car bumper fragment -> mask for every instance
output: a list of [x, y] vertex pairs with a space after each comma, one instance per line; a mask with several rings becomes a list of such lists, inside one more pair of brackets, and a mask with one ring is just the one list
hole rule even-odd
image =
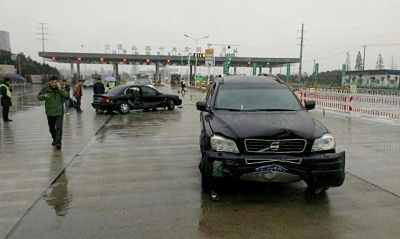
[[260, 156], [248, 155], [238, 155], [226, 153], [210, 151], [205, 151], [200, 166], [201, 170], [211, 176], [219, 178], [229, 178], [227, 177], [239, 178], [247, 180], [269, 182], [284, 182], [297, 181], [302, 179], [308, 182], [319, 182], [323, 186], [339, 186], [343, 183], [345, 175], [345, 152], [335, 153], [325, 153], [296, 156], [284, 155], [264, 155]]
[[116, 104], [106, 104], [92, 103], [92, 107], [97, 110], [116, 110], [118, 109], [118, 105]]

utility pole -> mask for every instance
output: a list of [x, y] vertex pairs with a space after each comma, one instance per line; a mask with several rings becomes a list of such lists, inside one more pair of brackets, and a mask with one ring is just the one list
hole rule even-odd
[[384, 70], [383, 58], [381, 54], [378, 54], [376, 65], [376, 69], [382, 70], [383, 68]]
[[314, 82], [314, 85], [316, 85], [316, 77], [317, 73], [315, 72], [316, 66], [315, 68], [316, 64], [316, 59], [314, 59], [313, 62], [314, 62], [313, 67]]
[[363, 57], [363, 68], [361, 69], [365, 70], [365, 59], [366, 49], [366, 45], [364, 45], [363, 48], [364, 48]]
[[[44, 31], [49, 30], [47, 29], [49, 28], [45, 27], [46, 23], [39, 23], [40, 27], [38, 29], [41, 31], [36, 33], [38, 35], [40, 35], [40, 38], [37, 39], [42, 41], [42, 52], [45, 52], [44, 41], [49, 39], [44, 36], [48, 35], [48, 33]], [[42, 58], [43, 62], [44, 65], [44, 58]]]
[[392, 54], [391, 65], [391, 70], [395, 70], [394, 63], [394, 57]]
[[300, 56], [299, 69], [299, 81], [303, 80], [302, 79], [302, 60], [303, 48], [303, 44], [304, 28], [304, 23], [302, 23], [301, 34], [300, 52]]

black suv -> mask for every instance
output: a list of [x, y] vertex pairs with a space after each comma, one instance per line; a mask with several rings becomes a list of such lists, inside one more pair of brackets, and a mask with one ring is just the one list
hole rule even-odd
[[202, 157], [199, 167], [202, 175], [202, 186], [205, 191], [211, 190], [217, 178], [237, 178], [245, 180], [267, 182], [288, 182], [304, 180], [310, 189], [322, 191], [332, 187], [337, 187], [343, 184], [345, 176], [345, 152], [335, 153], [335, 139], [326, 127], [322, 123], [311, 117], [307, 110], [315, 109], [315, 101], [306, 101], [304, 107], [293, 92], [279, 78], [272, 76], [230, 76], [217, 79], [209, 86], [205, 101], [196, 103], [197, 109], [201, 111], [200, 116], [201, 125], [200, 146]]

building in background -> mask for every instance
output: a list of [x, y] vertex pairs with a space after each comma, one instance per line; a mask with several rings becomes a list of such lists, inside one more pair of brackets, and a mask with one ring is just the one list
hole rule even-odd
[[355, 85], [359, 88], [382, 89], [400, 89], [400, 70], [390, 70], [380, 69], [378, 70], [369, 70], [347, 71], [346, 74], [342, 78], [342, 84], [348, 86]]
[[10, 37], [9, 32], [4, 31], [0, 30], [0, 75], [4, 74], [15, 73], [15, 70], [14, 65], [11, 65], [11, 56]]
[[11, 52], [10, 39], [10, 37], [9, 32], [4, 31], [0, 30], [0, 50], [2, 50]]
[[12, 65], [8, 65], [0, 64], [0, 75], [6, 74], [15, 73], [16, 71], [15, 67]]

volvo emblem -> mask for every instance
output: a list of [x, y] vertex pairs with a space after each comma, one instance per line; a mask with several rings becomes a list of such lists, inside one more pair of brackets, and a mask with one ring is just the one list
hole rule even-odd
[[280, 144], [279, 142], [274, 142], [272, 143], [271, 143], [269, 148], [270, 148], [271, 151], [275, 151], [279, 150]]
[[280, 142], [278, 141], [274, 142], [272, 142], [269, 147], [263, 149], [258, 151], [259, 152], [274, 151], [275, 151], [279, 150], [280, 144]]

